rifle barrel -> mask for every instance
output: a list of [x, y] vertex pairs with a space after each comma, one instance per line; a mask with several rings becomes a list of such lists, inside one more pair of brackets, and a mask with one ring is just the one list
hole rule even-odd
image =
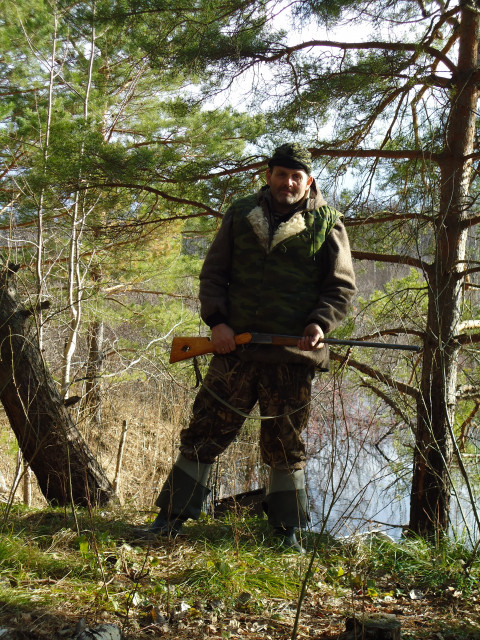
[[[405, 350], [417, 352], [421, 351], [421, 347], [417, 346], [393, 343], [373, 342], [358, 340], [344, 339], [328, 338], [326, 337], [321, 340], [322, 343], [337, 345], [342, 345], [364, 347], [390, 349]], [[295, 346], [296, 342], [300, 339], [300, 336], [291, 336], [276, 334], [257, 333], [252, 332], [251, 342], [261, 344], [271, 344], [291, 346]]]
[[326, 343], [353, 346], [367, 347], [378, 348], [393, 349], [406, 350], [418, 352], [421, 351], [421, 347], [412, 345], [399, 344], [393, 343], [371, 342], [366, 341], [352, 340], [344, 339], [346, 340], [331, 338], [326, 338], [321, 341]]

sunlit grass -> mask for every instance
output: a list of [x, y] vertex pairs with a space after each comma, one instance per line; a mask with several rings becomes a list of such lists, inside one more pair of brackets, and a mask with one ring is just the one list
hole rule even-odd
[[[374, 536], [356, 539], [336, 540], [326, 535], [306, 534], [304, 542], [309, 552], [306, 557], [281, 551], [271, 534], [266, 519], [238, 514], [215, 520], [204, 515], [199, 522], [186, 524], [185, 533], [174, 540], [163, 539], [152, 544], [136, 540], [129, 524], [132, 515], [115, 508], [92, 513], [78, 509], [75, 514], [56, 509], [32, 510], [17, 508], [10, 512], [0, 543], [0, 623], [14, 612], [40, 606], [54, 613], [61, 611], [72, 616], [88, 609], [89, 615], [111, 616], [116, 619], [132, 621], [141, 620], [155, 609], [169, 615], [180, 605], [188, 610], [191, 617], [220, 608], [224, 612], [277, 615], [281, 602], [290, 611], [294, 610], [304, 582], [310, 601], [322, 593], [341, 600], [346, 609], [355, 597], [372, 603], [417, 589], [433, 594], [461, 591], [467, 596], [476, 589], [480, 569], [478, 561], [460, 544], [433, 545], [413, 537], [394, 543]], [[313, 550], [316, 555], [308, 572]]]
[[436, 544], [430, 543], [420, 537], [410, 537], [405, 539], [399, 544], [394, 544], [384, 541], [378, 541], [372, 549], [370, 557], [372, 566], [377, 571], [390, 574], [407, 588], [412, 587], [427, 589], [437, 592], [450, 588], [460, 589], [466, 594], [479, 586], [478, 580], [480, 576], [480, 559], [464, 546], [447, 538]]

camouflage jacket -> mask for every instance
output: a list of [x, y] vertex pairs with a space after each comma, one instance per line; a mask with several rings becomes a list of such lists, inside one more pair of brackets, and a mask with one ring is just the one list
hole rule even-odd
[[[317, 322], [327, 334], [343, 319], [356, 289], [348, 239], [339, 213], [327, 205], [322, 196], [313, 188], [301, 208], [272, 230], [267, 187], [258, 193], [234, 202], [225, 215], [220, 229], [208, 252], [200, 276], [200, 297], [202, 318], [211, 328], [222, 321], [228, 324], [237, 332], [254, 331], [300, 335], [307, 324]], [[276, 347], [260, 345], [246, 345], [235, 352], [241, 359], [312, 364], [322, 369], [328, 368], [328, 349], [306, 352], [293, 347]]]

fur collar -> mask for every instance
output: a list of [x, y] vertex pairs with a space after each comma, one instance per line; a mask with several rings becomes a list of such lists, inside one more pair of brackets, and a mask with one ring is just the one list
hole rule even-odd
[[305, 221], [301, 211], [297, 212], [290, 218], [286, 222], [280, 223], [273, 236], [269, 246], [269, 231], [268, 222], [261, 207], [258, 206], [251, 210], [247, 217], [259, 241], [267, 253], [271, 251], [276, 246], [288, 238], [298, 234], [306, 228]]

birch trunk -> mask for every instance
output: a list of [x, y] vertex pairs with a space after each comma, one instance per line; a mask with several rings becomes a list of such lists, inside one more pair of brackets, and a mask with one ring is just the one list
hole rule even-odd
[[[64, 348], [62, 372], [62, 393], [64, 398], [68, 397], [71, 378], [72, 361], [76, 350], [82, 317], [83, 279], [80, 272], [80, 264], [79, 260], [81, 241], [84, 226], [86, 221], [87, 213], [84, 197], [77, 191], [75, 195], [75, 200], [72, 212], [72, 216], [68, 276], [68, 297], [71, 319], [68, 325], [68, 332]], [[89, 64], [84, 103], [84, 119], [87, 120], [89, 112], [89, 102], [92, 83], [96, 36], [94, 23], [92, 23]], [[79, 156], [84, 154], [83, 143]], [[80, 171], [78, 182], [82, 182], [82, 176]]]
[[76, 193], [72, 216], [68, 276], [68, 301], [71, 319], [68, 325], [68, 332], [64, 348], [62, 372], [62, 394], [64, 398], [68, 397], [71, 378], [72, 359], [76, 349], [79, 333], [82, 310], [82, 292], [79, 259], [79, 248], [81, 240], [81, 233], [84, 222], [84, 216], [79, 217], [78, 213], [80, 205], [80, 198]]
[[[40, 351], [43, 347], [43, 326], [42, 309], [41, 305], [45, 289], [45, 282], [43, 270], [43, 246], [44, 240], [43, 236], [44, 232], [43, 225], [45, 192], [42, 187], [38, 200], [37, 219], [37, 243], [36, 266], [38, 312], [36, 316], [37, 322], [37, 338]], [[52, 47], [50, 59], [50, 67], [49, 76], [47, 117], [45, 125], [45, 130], [42, 143], [43, 147], [43, 157], [44, 171], [46, 171], [49, 153], [50, 136], [53, 105], [53, 92], [55, 76], [55, 66], [57, 39], [58, 20], [56, 10], [54, 10], [54, 27], [52, 39]]]

